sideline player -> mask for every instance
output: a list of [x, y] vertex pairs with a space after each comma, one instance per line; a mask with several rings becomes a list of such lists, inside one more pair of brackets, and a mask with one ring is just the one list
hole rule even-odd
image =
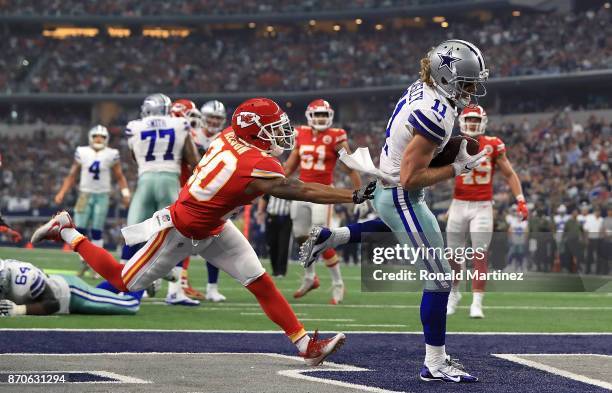
[[[71, 168], [54, 200], [59, 206], [63, 201], [67, 192], [71, 189], [80, 173], [79, 194], [74, 210], [74, 221], [80, 232], [85, 233], [90, 229], [92, 242], [98, 246], [103, 247], [103, 231], [109, 208], [109, 194], [111, 190], [111, 178], [110, 174], [112, 170], [121, 190], [123, 206], [127, 207], [130, 202], [130, 193], [126, 179], [122, 171], [120, 160], [119, 151], [108, 147], [109, 134], [107, 128], [101, 125], [97, 125], [90, 129], [88, 135], [89, 145], [77, 147]], [[83, 267], [77, 276], [82, 276], [88, 269], [88, 265], [83, 263]]]
[[[138, 167], [138, 179], [137, 188], [128, 212], [127, 225], [133, 225], [139, 223], [152, 216], [157, 210], [167, 207], [176, 200], [179, 190], [179, 176], [183, 159], [194, 168], [197, 163], [198, 159], [195, 147], [191, 141], [190, 134], [191, 130], [187, 120], [183, 118], [175, 118], [170, 116], [171, 100], [163, 94], [156, 94], [146, 97], [141, 107], [141, 119], [130, 121], [126, 128], [126, 134], [129, 138], [128, 143]], [[188, 298], [185, 294], [180, 284], [180, 275], [182, 268], [178, 267], [171, 272], [172, 280], [168, 282], [167, 304], [193, 306], [198, 305], [199, 301]], [[143, 245], [129, 246], [123, 247], [122, 260], [129, 260], [138, 250]]]
[[[338, 128], [332, 128], [334, 111], [328, 102], [322, 99], [317, 99], [309, 104], [305, 113], [309, 125], [296, 127], [296, 146], [285, 164], [285, 172], [288, 177], [299, 168], [299, 179], [304, 182], [311, 182], [329, 185], [333, 185], [333, 175], [338, 157], [338, 151], [343, 148], [350, 153], [346, 130]], [[299, 245], [303, 244], [313, 226], [330, 225], [333, 206], [313, 203], [305, 201], [294, 201], [291, 205], [291, 217], [293, 225], [293, 235]], [[331, 304], [339, 304], [343, 299], [345, 289], [340, 270], [339, 258], [334, 249], [330, 248], [324, 251], [322, 255], [325, 264], [329, 269], [332, 280], [332, 293]], [[315, 271], [315, 265], [313, 264], [306, 269], [301, 286], [294, 293], [294, 298], [301, 298], [310, 291], [319, 287], [320, 283]], [[347, 170], [354, 188], [359, 188], [361, 184], [360, 176], [356, 171], [348, 169], [341, 163], [341, 168]]]
[[140, 241], [143, 237], [148, 239], [146, 245], [139, 250], [125, 266], [120, 264], [106, 250], [96, 247], [74, 228], [68, 213], [62, 211], [33, 234], [32, 241], [37, 242], [44, 239], [61, 240], [67, 243], [118, 289], [123, 291], [143, 289], [172, 270], [176, 263], [195, 252], [233, 277], [254, 294], [267, 316], [284, 330], [308, 365], [318, 365], [344, 342], [345, 336], [340, 333], [331, 338], [320, 340], [317, 333], [311, 338], [306, 332], [288, 303], [265, 270], [247, 239], [228, 219], [237, 209], [265, 193], [286, 199], [303, 199], [318, 203], [361, 203], [370, 198], [375, 188], [374, 182], [359, 190], [338, 189], [328, 186], [286, 178], [277, 156], [294, 147], [295, 135], [287, 115], [274, 101], [263, 98], [253, 98], [239, 105], [232, 117], [232, 125], [215, 140], [174, 203], [167, 209], [160, 210], [150, 219], [140, 225], [124, 228], [123, 232], [127, 243]]
[[8, 259], [0, 259], [0, 317], [8, 317], [24, 315], [79, 314], [120, 315], [133, 315], [139, 310], [142, 291], [123, 295], [119, 295], [103, 289], [92, 287], [78, 277], [71, 275], [47, 275], [31, 263]]
[[[386, 141], [380, 156], [380, 171], [388, 178], [394, 178], [393, 182], [383, 181], [384, 188], [377, 188], [373, 204], [381, 218], [334, 229], [315, 227], [300, 251], [300, 258], [306, 266], [315, 261], [317, 256], [325, 249], [348, 243], [359, 243], [363, 232], [393, 232], [400, 244], [409, 244], [416, 248], [444, 249], [444, 242], [437, 220], [424, 201], [424, 188], [470, 171], [483, 161], [484, 151], [472, 156], [468, 154], [466, 148], [467, 142], [463, 141], [453, 163], [442, 167], [429, 167], [430, 162], [444, 147], [450, 138], [458, 111], [471, 104], [472, 98], [486, 95], [485, 83], [488, 77], [485, 61], [479, 49], [471, 43], [460, 40], [447, 40], [434, 47], [421, 62], [420, 79], [411, 85], [397, 103], [386, 129]], [[419, 376], [423, 381], [475, 382], [479, 379], [466, 372], [463, 366], [446, 354], [445, 346], [447, 302], [452, 283], [446, 280], [426, 281], [421, 303], [420, 313], [425, 339], [425, 360]], [[442, 253], [441, 258], [426, 253], [425, 257], [416, 262], [418, 269], [430, 273], [447, 274], [451, 272], [451, 266]]]
[[[487, 250], [491, 241], [493, 229], [493, 181], [495, 169], [499, 168], [517, 202], [517, 211], [520, 218], [524, 221], [528, 218], [528, 209], [522, 190], [520, 180], [507, 157], [505, 145], [500, 138], [484, 135], [488, 121], [487, 114], [481, 106], [472, 106], [464, 109], [459, 117], [460, 133], [477, 139], [480, 145], [480, 151], [485, 151], [485, 160], [477, 167], [457, 177], [455, 183], [453, 200], [448, 212], [447, 233], [448, 247], [455, 249], [466, 246], [466, 236], [470, 235], [472, 248], [477, 249]], [[484, 318], [482, 307], [482, 302], [484, 295], [486, 280], [474, 279], [472, 283], [473, 298], [469, 314], [471, 318]], [[460, 281], [455, 280], [449, 297], [446, 314], [450, 315], [454, 313], [462, 296], [459, 290]], [[489, 270], [486, 252], [475, 254], [483, 257], [474, 257], [473, 266], [474, 272], [485, 273]], [[459, 273], [463, 268], [463, 264], [451, 262], [452, 269]]]
[[[176, 117], [184, 117], [189, 120], [191, 128], [191, 137], [197, 149], [200, 156], [204, 155], [212, 142], [224, 128], [226, 121], [226, 113], [225, 106], [219, 101], [214, 100], [206, 102], [202, 107], [200, 112], [192, 101], [184, 99], [176, 100], [172, 105], [171, 110], [172, 115]], [[218, 285], [219, 269], [211, 263], [206, 262], [206, 266], [208, 275], [208, 281], [205, 295], [193, 288], [189, 283], [188, 275], [189, 257], [181, 262], [182, 267], [181, 278], [181, 285], [187, 296], [202, 300], [204, 299], [215, 302], [221, 302], [226, 300], [226, 297], [219, 292]], [[183, 162], [181, 170], [180, 184], [182, 188], [191, 175], [192, 169], [187, 163]]]

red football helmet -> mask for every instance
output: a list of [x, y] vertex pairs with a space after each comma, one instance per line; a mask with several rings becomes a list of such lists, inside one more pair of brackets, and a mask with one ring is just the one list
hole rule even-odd
[[[460, 132], [469, 136], [473, 137], [478, 136], [484, 134], [487, 126], [488, 118], [486, 112], [482, 106], [477, 105], [475, 106], [469, 106], [465, 107], [459, 117]], [[466, 119], [475, 119], [470, 121]]]
[[171, 116], [176, 117], [183, 117], [187, 119], [192, 129], [197, 130], [202, 129], [204, 124], [202, 114], [198, 109], [193, 101], [185, 99], [179, 99], [172, 103], [170, 110]]
[[331, 127], [332, 123], [333, 123], [334, 111], [328, 101], [322, 99], [318, 99], [311, 102], [308, 106], [305, 113], [307, 120], [309, 126], [318, 131], [323, 131]]
[[292, 150], [295, 146], [295, 130], [291, 127], [288, 115], [281, 109], [277, 103], [272, 100], [265, 98], [254, 98], [246, 101], [239, 105], [233, 113], [231, 126], [237, 136], [245, 142], [261, 150], [276, 156], [281, 154], [286, 150]]

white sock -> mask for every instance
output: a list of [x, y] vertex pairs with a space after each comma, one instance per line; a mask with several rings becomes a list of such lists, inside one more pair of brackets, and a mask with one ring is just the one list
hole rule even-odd
[[309, 341], [310, 343], [310, 338], [308, 334], [305, 334], [304, 336], [294, 343], [300, 353], [305, 353], [307, 349], [308, 345]]
[[439, 346], [434, 346], [426, 344], [425, 364], [431, 371], [435, 371], [441, 367], [445, 364], [446, 358], [445, 345]]
[[455, 285], [454, 282], [451, 288], [452, 293], [455, 295], [459, 295], [460, 293], [459, 288], [459, 284]]
[[92, 244], [93, 244], [101, 248], [103, 248], [104, 244], [104, 239], [100, 239], [96, 240], [91, 240]]
[[215, 284], [208, 283], [207, 286], [207, 292], [211, 292], [212, 291], [214, 292], [218, 292], [218, 284], [214, 283]]
[[332, 279], [332, 283], [335, 284], [341, 284], [343, 283], [342, 276], [340, 270], [340, 265], [341, 264], [337, 263], [333, 266], [328, 268]]
[[330, 248], [334, 248], [340, 245], [346, 244], [349, 242], [350, 238], [350, 231], [348, 227], [339, 227], [341, 228], [336, 228], [332, 230], [331, 229], [332, 234], [331, 239], [332, 245], [331, 243]]
[[309, 267], [305, 268], [305, 271], [304, 278], [313, 280], [315, 276], [315, 264], [311, 264]]
[[65, 228], [60, 231], [60, 236], [63, 240], [65, 242], [69, 244], [69, 245], [78, 237], [83, 235], [74, 228]]
[[472, 304], [482, 306], [482, 302], [484, 295], [484, 293], [482, 292], [473, 292], [473, 299]]

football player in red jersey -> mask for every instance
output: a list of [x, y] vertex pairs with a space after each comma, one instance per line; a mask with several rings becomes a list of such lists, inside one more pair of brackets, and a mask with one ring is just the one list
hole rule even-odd
[[[194, 102], [186, 99], [179, 99], [172, 104], [171, 109], [171, 114], [176, 117], [183, 117], [189, 120], [191, 128], [191, 137], [200, 155], [204, 155], [213, 141], [224, 127], [226, 120], [226, 114], [225, 107], [220, 101], [209, 101], [202, 106], [202, 111], [198, 110]], [[180, 283], [186, 295], [193, 298], [201, 300], [205, 299], [215, 302], [225, 301], [227, 298], [218, 291], [218, 283], [219, 269], [211, 263], [206, 262], [206, 266], [208, 274], [208, 281], [206, 295], [193, 288], [189, 282], [188, 275], [188, 270], [190, 258], [188, 257], [181, 262], [182, 268]], [[187, 162], [183, 161], [181, 169], [180, 183], [181, 187], [185, 185], [192, 173], [193, 169]]]
[[[480, 248], [486, 251], [490, 243], [493, 230], [493, 176], [497, 167], [503, 174], [512, 193], [516, 199], [518, 214], [524, 221], [528, 216], [528, 210], [523, 194], [520, 180], [507, 157], [505, 145], [500, 138], [484, 135], [488, 120], [485, 110], [480, 106], [468, 106], [462, 112], [459, 118], [460, 129], [461, 133], [477, 139], [480, 145], [480, 151], [484, 150], [487, 152], [485, 161], [471, 171], [456, 177], [453, 200], [448, 212], [447, 232], [448, 246], [452, 248], [465, 247], [467, 234], [471, 234], [471, 241], [473, 249]], [[482, 303], [485, 288], [486, 280], [474, 279], [472, 285], [473, 299], [470, 309], [470, 318], [483, 318]], [[459, 290], [459, 282], [455, 281], [448, 300], [447, 315], [453, 314], [461, 298]], [[485, 251], [482, 258], [475, 256], [473, 261], [474, 271], [480, 273], [486, 273], [488, 264]], [[462, 264], [452, 263], [453, 268], [456, 272], [462, 270]]]
[[[329, 185], [333, 184], [333, 174], [338, 158], [338, 151], [343, 148], [350, 154], [346, 131], [339, 128], [332, 128], [334, 111], [328, 102], [322, 99], [317, 99], [309, 104], [306, 110], [306, 115], [308, 126], [297, 126], [296, 146], [290, 155], [285, 165], [285, 172], [288, 177], [299, 168], [299, 179], [304, 182], [309, 182]], [[311, 229], [315, 226], [330, 226], [330, 222], [333, 206], [301, 201], [291, 203], [291, 214], [294, 237], [299, 245], [305, 242]], [[327, 249], [322, 254], [325, 264], [329, 269], [332, 280], [332, 295], [331, 304], [337, 304], [343, 300], [344, 292], [344, 285], [340, 270], [339, 259], [334, 249]], [[315, 272], [315, 263], [306, 268], [302, 284], [294, 294], [295, 299], [306, 295], [309, 291], [319, 287], [319, 280]], [[358, 188], [362, 185], [358, 172], [348, 169], [343, 163], [341, 167], [348, 173], [354, 187]]]
[[274, 101], [264, 98], [253, 98], [239, 105], [232, 117], [232, 124], [213, 142], [174, 204], [155, 213], [153, 217], [142, 223], [122, 229], [127, 244], [132, 244], [147, 239], [145, 245], [124, 266], [116, 261], [109, 252], [94, 245], [76, 230], [68, 213], [61, 212], [33, 233], [32, 241], [63, 240], [79, 253], [92, 268], [107, 279], [118, 290], [126, 292], [146, 288], [155, 280], [167, 275], [177, 263], [193, 253], [197, 253], [233, 277], [254, 294], [266, 315], [284, 330], [308, 365], [318, 365], [344, 342], [345, 338], [342, 332], [328, 339], [319, 339], [317, 333], [311, 338], [306, 332], [288, 303], [264, 269], [247, 239], [228, 219], [242, 206], [265, 194], [291, 200], [306, 200], [317, 203], [361, 203], [373, 197], [375, 182], [357, 190], [341, 189], [315, 183], [305, 183], [295, 179], [286, 178], [281, 163], [274, 157], [294, 148], [295, 133], [286, 114]]

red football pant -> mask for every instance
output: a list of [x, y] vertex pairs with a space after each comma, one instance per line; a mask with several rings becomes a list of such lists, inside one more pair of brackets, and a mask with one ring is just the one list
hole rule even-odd
[[287, 336], [294, 342], [300, 339], [305, 333], [303, 326], [300, 322], [289, 304], [285, 298], [276, 287], [273, 281], [267, 273], [264, 274], [245, 287], [254, 294], [263, 310], [270, 320], [282, 328]]
[[110, 253], [103, 248], [96, 246], [87, 239], [84, 236], [74, 248], [75, 251], [80, 254], [88, 265], [95, 271], [103, 277], [118, 290], [122, 292], [129, 292], [122, 278], [122, 272], [124, 265], [119, 263]]

